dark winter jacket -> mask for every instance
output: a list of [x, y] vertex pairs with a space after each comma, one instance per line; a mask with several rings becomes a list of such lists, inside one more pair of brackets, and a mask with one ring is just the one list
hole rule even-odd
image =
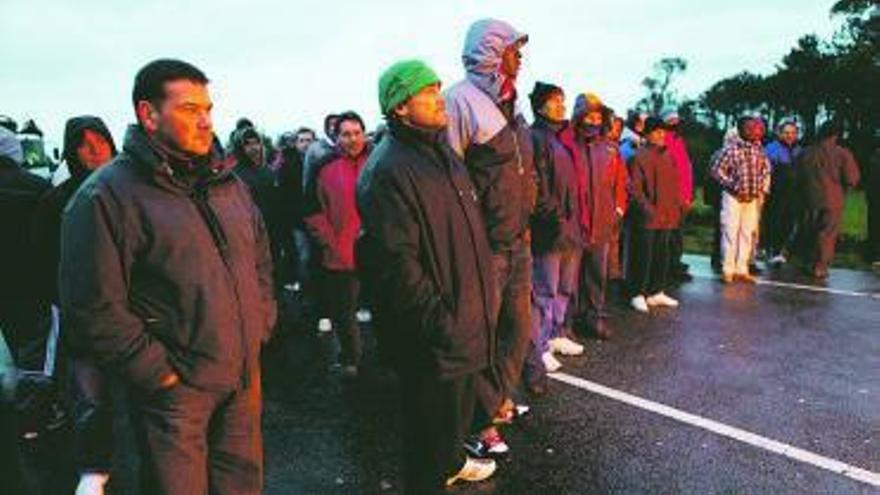
[[486, 368], [494, 360], [494, 339], [492, 256], [479, 208], [478, 197], [461, 161], [443, 141], [439, 133], [430, 133], [395, 123], [370, 157], [358, 183], [358, 205], [363, 219], [364, 235], [358, 245], [358, 259], [375, 309], [377, 337], [384, 354], [399, 368], [409, 373], [426, 373], [443, 378], [460, 376]]
[[499, 22], [485, 22], [482, 32], [474, 32], [468, 39], [462, 56], [467, 72], [466, 78], [448, 89], [445, 94], [446, 109], [449, 116], [449, 125], [447, 131], [448, 143], [464, 162], [477, 189], [491, 244], [495, 252], [508, 250], [526, 234], [536, 198], [536, 189], [529, 128], [521, 114], [509, 102], [502, 104], [500, 100], [502, 82], [498, 75], [502, 52], [506, 47], [523, 39], [524, 35], [513, 30], [509, 25]]
[[796, 160], [796, 167], [798, 190], [804, 207], [810, 209], [827, 209], [839, 211], [844, 207], [844, 187], [855, 187], [860, 179], [859, 168], [851, 152], [830, 140], [826, 140], [807, 147]]
[[39, 285], [32, 275], [38, 267], [34, 264], [37, 260], [33, 255], [35, 245], [30, 234], [33, 216], [40, 199], [51, 186], [48, 181], [23, 169], [20, 163], [10, 156], [0, 155], [0, 232], [2, 236], [0, 243], [0, 298], [7, 301], [20, 297], [34, 297], [39, 291]]
[[96, 132], [105, 138], [112, 149], [112, 157], [117, 154], [115, 143], [107, 127], [100, 118], [91, 116], [82, 116], [69, 119], [66, 124], [63, 157], [71, 176], [56, 187], [46, 193], [41, 199], [34, 216], [32, 231], [36, 247], [35, 255], [40, 261], [40, 266], [37, 271], [42, 289], [42, 296], [58, 303], [58, 269], [60, 253], [61, 218], [64, 208], [81, 184], [88, 176], [90, 172], [79, 160], [76, 149], [81, 146], [86, 129]]
[[579, 153], [574, 142], [574, 134], [568, 123], [554, 124], [542, 118], [538, 118], [531, 128], [532, 142], [537, 182], [537, 202], [535, 211], [532, 217], [532, 251], [538, 255], [553, 251], [575, 248], [582, 245], [582, 230], [580, 222], [582, 205], [584, 201], [583, 180], [584, 167]]
[[354, 158], [341, 154], [334, 160], [321, 168], [316, 182], [314, 203], [308, 207], [309, 214], [303, 219], [309, 233], [319, 247], [320, 265], [326, 269], [337, 271], [355, 271], [354, 247], [361, 227], [361, 221], [356, 202], [356, 186], [358, 178], [370, 152], [368, 147], [358, 157]]
[[631, 165], [631, 177], [630, 188], [634, 206], [637, 210], [635, 218], [638, 225], [647, 230], [668, 230], [678, 228], [685, 207], [679, 190], [678, 169], [665, 147], [648, 144], [640, 149], [636, 154]]
[[228, 390], [240, 386], [258, 365], [260, 344], [267, 339], [275, 320], [270, 257], [265, 227], [245, 185], [223, 166], [222, 152], [217, 144], [208, 163], [182, 162], [167, 157], [137, 125], [129, 127], [121, 155], [88, 177], [68, 205], [63, 218], [60, 290], [63, 317], [71, 344], [101, 365], [117, 370], [126, 382], [147, 391], [157, 390], [163, 377], [175, 370], [187, 384], [203, 389]]

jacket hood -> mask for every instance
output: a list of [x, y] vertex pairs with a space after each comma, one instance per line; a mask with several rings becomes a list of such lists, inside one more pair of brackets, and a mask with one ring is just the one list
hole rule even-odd
[[75, 178], [79, 178], [87, 174], [87, 170], [80, 162], [77, 155], [77, 149], [82, 143], [84, 134], [86, 130], [91, 130], [99, 134], [106, 139], [112, 150], [112, 157], [117, 154], [115, 143], [109, 130], [103, 120], [98, 117], [86, 115], [70, 118], [66, 123], [64, 137], [63, 157], [67, 164], [71, 176]]
[[528, 35], [515, 30], [511, 25], [503, 21], [494, 19], [483, 19], [473, 23], [467, 33], [462, 56], [462, 60], [469, 80], [497, 102], [500, 94], [503, 78], [499, 71], [504, 50], [515, 43], [525, 44], [528, 40]]
[[24, 162], [23, 152], [21, 144], [13, 132], [5, 128], [0, 127], [0, 156], [9, 160], [20, 166]]

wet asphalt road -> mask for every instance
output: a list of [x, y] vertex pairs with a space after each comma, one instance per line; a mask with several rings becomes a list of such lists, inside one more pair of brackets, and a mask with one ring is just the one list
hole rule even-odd
[[[869, 273], [834, 271], [822, 290], [767, 284], [723, 286], [711, 277], [705, 258], [689, 257], [696, 279], [675, 291], [683, 307], [642, 316], [619, 305], [613, 312], [614, 339], [607, 342], [587, 340], [584, 356], [563, 359], [565, 373], [778, 441], [879, 474], [880, 468], [880, 277]], [[551, 379], [549, 395], [531, 401], [532, 413], [503, 431], [512, 449], [492, 481], [455, 488], [451, 493], [520, 494], [644, 493], [649, 494], [765, 493], [772, 494], [880, 493], [880, 488], [779, 454]], [[395, 379], [368, 354], [361, 378], [347, 383], [329, 367], [333, 360], [333, 337], [295, 328], [276, 340], [265, 354], [265, 403], [264, 426], [268, 494], [399, 494], [398, 468], [397, 399]], [[765, 280], [797, 284], [812, 284], [792, 270], [764, 274]]]

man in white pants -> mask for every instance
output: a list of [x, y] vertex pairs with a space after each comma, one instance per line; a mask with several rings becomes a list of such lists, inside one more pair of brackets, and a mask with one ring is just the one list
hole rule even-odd
[[757, 280], [749, 271], [749, 264], [754, 243], [753, 238], [759, 224], [760, 206], [770, 187], [770, 165], [762, 145], [764, 125], [760, 118], [746, 117], [739, 120], [738, 125], [739, 137], [726, 146], [713, 164], [711, 172], [712, 176], [722, 187], [721, 224], [722, 234], [721, 245], [722, 267], [722, 281], [729, 283], [737, 280], [753, 283]]

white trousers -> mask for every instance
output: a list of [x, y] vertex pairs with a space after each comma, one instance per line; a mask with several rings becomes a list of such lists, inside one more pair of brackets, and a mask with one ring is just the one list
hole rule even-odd
[[724, 274], [749, 274], [748, 268], [754, 245], [754, 239], [759, 223], [760, 209], [758, 200], [753, 200], [749, 202], [740, 202], [737, 198], [725, 191], [722, 195], [722, 204], [720, 220], [722, 237], [721, 242], [722, 270]]

